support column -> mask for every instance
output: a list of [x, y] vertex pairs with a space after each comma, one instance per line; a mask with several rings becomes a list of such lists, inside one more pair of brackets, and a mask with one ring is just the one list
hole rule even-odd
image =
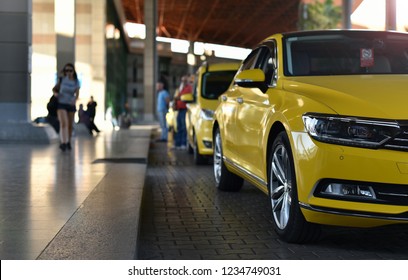
[[156, 41], [157, 11], [157, 0], [153, 0], [149, 1], [144, 1], [144, 14], [146, 29], [146, 33], [144, 55], [144, 121], [153, 121], [155, 118], [155, 108], [156, 86], [155, 86], [157, 78], [157, 54]]
[[31, 18], [32, 14], [31, 5], [31, 0], [20, 1], [8, 0], [2, 0], [0, 3], [0, 67], [0, 122], [27, 122], [30, 118], [30, 101], [31, 61]]
[[195, 73], [194, 69], [195, 69], [196, 62], [196, 58], [194, 54], [194, 43], [193, 41], [189, 41], [189, 50], [187, 55], [188, 73], [194, 75]]
[[343, 28], [346, 29], [351, 29], [352, 27], [351, 23], [351, 19], [350, 17], [352, 13], [352, 8], [353, 0], [343, 0]]
[[59, 71], [63, 68], [66, 63], [71, 63], [75, 64], [75, 0], [55, 0], [55, 25], [57, 52], [57, 71]]
[[396, 0], [386, 0], [386, 24], [385, 29], [388, 30], [395, 30], [397, 29], [396, 24]]
[[14, 0], [0, 0], [0, 67], [0, 141], [4, 141], [49, 142], [57, 139], [57, 135], [50, 126], [42, 127], [36, 127], [31, 124], [31, 99], [30, 95], [31, 91], [32, 29], [32, 0], [26, 0], [16, 1]]

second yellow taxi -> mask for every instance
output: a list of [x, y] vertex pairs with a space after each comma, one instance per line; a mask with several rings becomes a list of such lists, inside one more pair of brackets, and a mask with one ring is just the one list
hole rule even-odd
[[192, 101], [187, 101], [185, 97], [184, 101], [188, 102], [186, 117], [186, 122], [188, 141], [188, 149], [194, 156], [194, 160], [196, 164], [204, 164], [208, 162], [208, 156], [211, 156], [213, 151], [212, 146], [212, 128], [213, 114], [218, 102], [218, 97], [227, 90], [240, 64], [238, 63], [216, 63], [212, 64], [204, 63], [197, 71], [195, 77], [194, 89]]

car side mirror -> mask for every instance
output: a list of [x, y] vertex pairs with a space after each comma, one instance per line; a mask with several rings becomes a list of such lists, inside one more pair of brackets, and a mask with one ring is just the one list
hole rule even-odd
[[194, 102], [194, 97], [192, 93], [187, 93], [185, 94], [184, 94], [180, 96], [180, 100], [186, 103], [190, 103]]
[[259, 69], [252, 69], [250, 70], [244, 70], [239, 73], [235, 78], [234, 83], [239, 86], [246, 88], [258, 88], [264, 93], [268, 90], [268, 86], [265, 80], [265, 75], [263, 71]]

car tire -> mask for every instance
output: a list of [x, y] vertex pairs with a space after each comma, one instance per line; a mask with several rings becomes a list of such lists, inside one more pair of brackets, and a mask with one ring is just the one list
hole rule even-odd
[[199, 153], [198, 145], [197, 142], [197, 138], [195, 134], [193, 136], [193, 155], [194, 161], [196, 165], [203, 165], [208, 163], [208, 159], [204, 156]]
[[306, 221], [302, 213], [299, 205], [295, 171], [293, 157], [288, 137], [285, 132], [281, 132], [277, 136], [273, 144], [271, 153], [268, 161], [269, 175], [268, 185], [269, 191], [269, 198], [272, 214], [273, 223], [276, 231], [280, 238], [287, 242], [294, 243], [308, 243], [316, 241], [320, 238], [321, 230], [319, 225], [310, 223]]
[[220, 132], [218, 127], [215, 131], [213, 140], [214, 146], [213, 159], [213, 165], [215, 181], [216, 187], [220, 190], [224, 191], [235, 192], [239, 191], [242, 187], [243, 183], [243, 179], [235, 174], [229, 171], [225, 165], [223, 159], [223, 155], [221, 137]]

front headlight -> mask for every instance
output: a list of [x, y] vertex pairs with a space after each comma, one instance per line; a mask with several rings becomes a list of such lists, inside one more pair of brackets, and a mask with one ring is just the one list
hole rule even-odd
[[200, 114], [201, 118], [204, 120], [213, 120], [214, 111], [212, 110], [205, 109], [201, 109]]
[[396, 121], [370, 119], [366, 118], [343, 116], [308, 113], [303, 116], [303, 120], [306, 130], [312, 138], [318, 141], [342, 145], [363, 147], [366, 148], [377, 148], [399, 133], [400, 131], [400, 127]]

